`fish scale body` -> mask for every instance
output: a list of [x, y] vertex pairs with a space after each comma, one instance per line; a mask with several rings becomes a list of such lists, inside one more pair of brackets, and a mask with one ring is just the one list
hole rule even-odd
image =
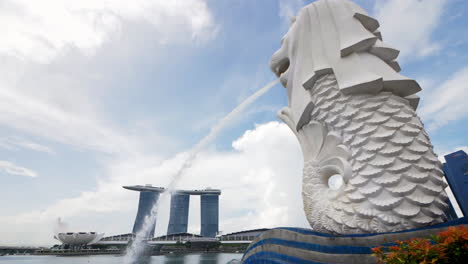
[[439, 223], [445, 221], [446, 195], [442, 191], [446, 186], [442, 179], [441, 165], [434, 153], [429, 139], [420, 120], [407, 102], [389, 92], [373, 94], [347, 95], [339, 91], [334, 75], [330, 74], [320, 77], [310, 91], [314, 108], [311, 114], [311, 122], [319, 122], [327, 131], [337, 133], [341, 141], [349, 153], [348, 163], [352, 169], [351, 176], [338, 191], [330, 190], [321, 173], [322, 168], [317, 160], [304, 160], [303, 194], [305, 210], [312, 214], [306, 214], [314, 230], [330, 233], [352, 233], [383, 232], [401, 230]]

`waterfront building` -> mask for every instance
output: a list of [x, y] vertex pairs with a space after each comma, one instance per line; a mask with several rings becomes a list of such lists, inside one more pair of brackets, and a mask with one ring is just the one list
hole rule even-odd
[[167, 235], [182, 233], [186, 233], [187, 231], [190, 195], [200, 195], [201, 211], [201, 236], [208, 237], [215, 237], [219, 229], [219, 196], [222, 192], [220, 190], [207, 188], [203, 190], [177, 190], [172, 193], [171, 198], [170, 217], [168, 227]]
[[446, 163], [442, 166], [447, 180], [461, 210], [465, 217], [468, 213], [468, 156], [463, 150], [459, 150], [459, 151], [446, 155], [445, 156]]
[[259, 229], [245, 230], [226, 234], [224, 235], [219, 236], [220, 241], [229, 241], [246, 242], [250, 243], [252, 241], [258, 236], [265, 232], [271, 230], [267, 228], [261, 228]]
[[129, 241], [135, 239], [135, 234], [133, 233], [125, 233], [127, 234], [122, 234], [105, 237], [103, 237], [100, 241], [100, 242], [107, 241]]
[[178, 193], [174, 193], [171, 195], [170, 212], [170, 217], [168, 227], [167, 235], [177, 234], [182, 233], [187, 233], [188, 225], [189, 206], [190, 198], [190, 194]]
[[[144, 224], [146, 218], [151, 216], [151, 212], [154, 206], [157, 202], [159, 198], [160, 193], [166, 189], [159, 187], [154, 187], [150, 185], [140, 186], [142, 185], [136, 185], [134, 186], [122, 186], [126, 189], [140, 192], [139, 202], [138, 209], [133, 228], [132, 233], [136, 234], [141, 230]], [[154, 236], [154, 234], [156, 223], [156, 217], [152, 221], [151, 225], [144, 235], [146, 237], [150, 238]]]
[[95, 232], [68, 232], [64, 233], [59, 233], [54, 236], [54, 238], [58, 240], [64, 244], [65, 245], [67, 245], [75, 247], [82, 247], [95, 243], [101, 239], [104, 235], [104, 233], [99, 234]]
[[201, 200], [201, 231], [200, 235], [206, 237], [215, 237], [219, 229], [219, 194], [202, 194], [200, 198]]
[[[215, 237], [208, 237], [190, 233], [180, 233], [155, 237], [147, 241], [147, 243], [154, 246], [153, 254], [179, 253], [202, 252], [243, 252], [254, 239], [261, 234], [269, 230], [265, 228], [260, 229], [248, 230], [235, 232]], [[135, 238], [134, 234], [130, 233], [126, 234], [116, 235], [103, 238], [93, 246], [106, 250], [115, 249], [123, 251], [127, 245], [129, 243]]]
[[[202, 190], [176, 190], [171, 193], [170, 211], [169, 222], [167, 231], [167, 235], [183, 233], [187, 233], [188, 227], [188, 221], [190, 200], [190, 196], [195, 195], [199, 195], [201, 204], [201, 236], [208, 237], [216, 237], [219, 230], [219, 196], [222, 192], [217, 189], [206, 188]], [[165, 188], [159, 187], [154, 187], [150, 185], [137, 185], [133, 186], [122, 186], [126, 189], [140, 192], [138, 209], [133, 228], [132, 233], [135, 234], [141, 230], [147, 217], [151, 216], [151, 212], [154, 206], [157, 202], [161, 193], [165, 191]], [[154, 237], [154, 233], [156, 224], [156, 219], [152, 219], [151, 225], [144, 236], [149, 238]]]

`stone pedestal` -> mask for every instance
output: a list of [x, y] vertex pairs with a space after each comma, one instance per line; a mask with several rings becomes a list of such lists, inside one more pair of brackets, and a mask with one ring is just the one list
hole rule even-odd
[[265, 264], [272, 263], [290, 263], [313, 264], [337, 263], [348, 264], [357, 264], [376, 263], [376, 258], [372, 256], [371, 248], [381, 245], [387, 246], [392, 245], [398, 240], [407, 240], [413, 238], [425, 238], [438, 233], [447, 229], [451, 226], [464, 225], [468, 225], [468, 218], [464, 217], [459, 219], [428, 227], [396, 232], [373, 234], [367, 234], [345, 235], [338, 236], [316, 232], [309, 229], [293, 228], [276, 228], [263, 233], [251, 243], [244, 255], [242, 263], [246, 264], [259, 263]]

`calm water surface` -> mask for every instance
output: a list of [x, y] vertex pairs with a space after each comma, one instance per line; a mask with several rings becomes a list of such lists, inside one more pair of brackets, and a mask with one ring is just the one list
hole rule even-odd
[[[0, 264], [123, 264], [123, 257], [117, 256], [105, 256], [86, 256], [68, 257], [46, 256], [0, 256]], [[157, 256], [152, 256], [150, 264], [201, 264], [225, 264], [234, 259], [240, 260], [242, 258], [242, 254], [216, 253], [212, 253], [208, 254], [195, 254], [179, 255]]]

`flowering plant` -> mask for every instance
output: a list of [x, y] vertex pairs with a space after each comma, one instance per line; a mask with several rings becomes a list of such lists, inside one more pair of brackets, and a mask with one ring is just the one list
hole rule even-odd
[[372, 248], [373, 254], [378, 259], [378, 263], [385, 264], [457, 264], [468, 263], [468, 227], [462, 226], [450, 227], [445, 231], [438, 233], [438, 235], [430, 237], [432, 239], [416, 238], [404, 241], [396, 241], [396, 245], [387, 247], [380, 246]]

